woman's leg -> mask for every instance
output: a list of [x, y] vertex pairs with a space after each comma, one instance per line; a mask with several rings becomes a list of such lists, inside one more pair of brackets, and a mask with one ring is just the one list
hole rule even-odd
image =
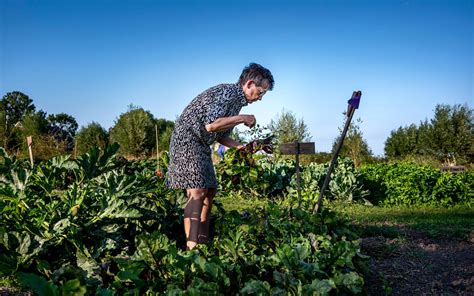
[[208, 189], [187, 189], [187, 194], [188, 200], [184, 210], [184, 225], [187, 243], [187, 249], [191, 250], [196, 246], [198, 242], [201, 219], [203, 207], [203, 202], [208, 194]]
[[200, 219], [201, 221], [199, 229], [198, 243], [206, 243], [210, 240], [209, 239], [210, 214], [211, 214], [213, 198], [215, 197], [217, 191], [218, 190], [214, 188], [210, 188], [209, 190], [208, 188], [207, 194], [204, 199], [203, 201], [203, 205]]

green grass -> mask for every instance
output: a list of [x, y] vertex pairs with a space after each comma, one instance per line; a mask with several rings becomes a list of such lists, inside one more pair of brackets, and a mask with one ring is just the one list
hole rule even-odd
[[387, 208], [375, 206], [367, 206], [355, 204], [334, 203], [327, 205], [337, 212], [349, 218], [361, 235], [368, 235], [379, 234], [388, 237], [395, 237], [403, 232], [404, 229], [409, 229], [421, 231], [432, 237], [449, 237], [468, 238], [474, 231], [474, 209], [465, 207], [441, 208], [417, 207], [393, 207]]
[[264, 207], [267, 202], [265, 199], [255, 197], [251, 195], [245, 195], [242, 193], [236, 192], [232, 192], [228, 194], [223, 193], [219, 193], [215, 198], [215, 202], [221, 203], [225, 210], [228, 211], [236, 210], [238, 212], [242, 212], [246, 210], [253, 209], [260, 207]]
[[[350, 220], [351, 224], [354, 226], [354, 230], [362, 236], [372, 236], [381, 235], [385, 237], [396, 238], [404, 235], [407, 230], [413, 230], [420, 231], [431, 237], [436, 238], [445, 237], [467, 239], [470, 235], [474, 235], [474, 209], [465, 207], [442, 208], [422, 207], [392, 207], [388, 208], [376, 206], [369, 206], [358, 204], [352, 204], [336, 202], [330, 203], [323, 204]], [[267, 202], [265, 199], [248, 196], [244, 196], [240, 193], [230, 193], [216, 196], [216, 201], [221, 203], [225, 210], [229, 211], [234, 210], [241, 212], [258, 207], [263, 207]]]

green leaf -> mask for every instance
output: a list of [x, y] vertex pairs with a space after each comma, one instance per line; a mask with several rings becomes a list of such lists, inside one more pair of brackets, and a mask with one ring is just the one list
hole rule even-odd
[[145, 266], [143, 262], [137, 261], [127, 261], [119, 264], [121, 271], [117, 274], [118, 278], [122, 281], [128, 281], [130, 280], [134, 282], [139, 282], [143, 281], [139, 278], [140, 273], [144, 270]]
[[64, 218], [55, 223], [55, 224], [53, 227], [53, 231], [57, 234], [63, 233], [66, 228], [70, 226], [71, 223], [70, 222], [69, 218]]
[[87, 249], [86, 251], [82, 251], [82, 250], [78, 248], [76, 252], [77, 264], [78, 267], [85, 271], [87, 277], [89, 281], [91, 281], [97, 284], [102, 282], [101, 277], [97, 274], [100, 269], [100, 268], [98, 264], [94, 259], [89, 256]]
[[137, 250], [133, 258], [136, 260], [142, 260], [146, 262], [152, 269], [158, 268], [158, 264], [164, 255], [165, 256], [170, 248], [170, 242], [168, 238], [164, 235], [159, 232], [155, 232], [150, 235], [143, 235], [136, 238], [137, 242]]
[[334, 277], [334, 281], [338, 287], [343, 287], [347, 289], [353, 293], [354, 294], [358, 294], [362, 292], [362, 288], [364, 284], [364, 280], [363, 279], [360, 275], [355, 272], [351, 272], [343, 274], [338, 274]]
[[290, 277], [291, 275], [287, 273], [277, 272], [279, 271], [274, 271], [273, 274], [273, 278], [274, 280], [278, 285], [286, 287], [289, 286], [291, 281]]
[[245, 283], [244, 287], [241, 289], [240, 293], [243, 295], [270, 295], [271, 288], [269, 283], [265, 281], [253, 280], [248, 281], [250, 282]]
[[142, 216], [142, 215], [137, 209], [129, 208], [128, 207], [124, 200], [119, 199], [115, 199], [113, 200], [109, 200], [109, 203], [110, 202], [108, 206], [104, 211], [100, 213], [99, 217], [97, 220], [104, 218], [114, 219], [119, 218], [138, 218]]
[[19, 281], [22, 285], [31, 289], [40, 296], [53, 296], [60, 295], [58, 287], [54, 284], [45, 280], [44, 278], [31, 273], [26, 273], [20, 272], [17, 276]]
[[106, 288], [102, 288], [98, 287], [96, 293], [97, 296], [111, 296], [115, 295], [115, 292], [112, 290]]
[[329, 292], [335, 288], [336, 286], [333, 280], [331, 279], [326, 279], [322, 280], [316, 279], [312, 281], [312, 283], [303, 287], [303, 295], [311, 295], [322, 296], [329, 295]]
[[16, 258], [8, 256], [4, 253], [0, 253], [0, 276], [3, 277], [11, 275], [16, 271], [18, 267], [18, 263]]
[[28, 254], [28, 250], [30, 246], [31, 242], [30, 236], [27, 232], [25, 236], [20, 237], [18, 233], [17, 239], [19, 240], [20, 244], [18, 248], [17, 247], [17, 252], [22, 255]]
[[80, 296], [85, 295], [87, 291], [86, 286], [81, 284], [79, 280], [79, 279], [68, 280], [64, 285], [61, 286], [61, 291], [63, 296]]

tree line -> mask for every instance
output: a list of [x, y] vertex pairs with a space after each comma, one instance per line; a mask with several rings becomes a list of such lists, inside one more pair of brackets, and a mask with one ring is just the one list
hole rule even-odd
[[409, 157], [423, 157], [432, 158], [438, 161], [448, 164], [465, 164], [474, 162], [474, 130], [473, 109], [466, 104], [462, 105], [459, 104], [451, 106], [450, 105], [438, 104], [434, 111], [434, 117], [420, 122], [419, 125], [413, 124], [406, 126], [402, 126], [397, 129], [392, 131], [385, 143], [384, 151], [387, 158], [392, 159], [401, 159]]
[[96, 122], [92, 122], [78, 129], [78, 124], [74, 117], [65, 113], [53, 114], [48, 115], [45, 111], [36, 109], [32, 99], [27, 95], [18, 91], [5, 93], [0, 102], [0, 146], [4, 148], [10, 153], [25, 158], [28, 154], [26, 136], [32, 136], [35, 160], [46, 160], [55, 156], [67, 153], [77, 155], [85, 153], [94, 147], [104, 148], [108, 145], [115, 142], [120, 143], [120, 154], [129, 157], [145, 157], [151, 155], [156, 149], [156, 134], [154, 130], [158, 131], [158, 149], [162, 151], [167, 150], [174, 125], [173, 121], [154, 117], [152, 113], [137, 106], [129, 105], [127, 111], [119, 116], [115, 121], [114, 125], [108, 131]]
[[[102, 148], [113, 142], [120, 143], [120, 152], [123, 156], [140, 158], [150, 156], [156, 151], [156, 142], [155, 127], [158, 132], [158, 150], [163, 151], [168, 150], [171, 135], [175, 122], [160, 118], [155, 118], [152, 113], [137, 106], [129, 105], [127, 111], [121, 114], [110, 129], [106, 131], [98, 122], [92, 122], [78, 129], [78, 125], [73, 116], [63, 113], [49, 115], [42, 110], [37, 110], [31, 99], [21, 91], [7, 92], [0, 102], [0, 145], [9, 152], [21, 156], [27, 156], [26, 136], [34, 136], [35, 159], [48, 159], [56, 155], [68, 153], [79, 155], [88, 151], [95, 146]], [[435, 109], [433, 118], [422, 121], [417, 125], [402, 126], [391, 132], [385, 143], [385, 160], [397, 160], [416, 157], [427, 158], [443, 163], [456, 163], [461, 164], [474, 163], [474, 130], [473, 109], [465, 105], [448, 105], [438, 104]], [[276, 144], [311, 141], [311, 135], [303, 119], [297, 119], [294, 112], [283, 110], [266, 127], [275, 137]], [[361, 120], [356, 118], [350, 126], [341, 151], [340, 156], [351, 158], [357, 166], [363, 163], [378, 160], [373, 154], [360, 128]], [[332, 152], [320, 152], [315, 155], [305, 156], [307, 162], [324, 162], [331, 158]], [[337, 136], [333, 143], [333, 152], [339, 139]], [[234, 133], [235, 137], [242, 137], [238, 133]]]

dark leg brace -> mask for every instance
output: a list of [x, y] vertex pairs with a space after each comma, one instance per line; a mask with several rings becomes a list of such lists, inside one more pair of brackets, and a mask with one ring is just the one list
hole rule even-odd
[[188, 236], [186, 241], [198, 242], [199, 229], [202, 209], [203, 205], [203, 202], [200, 198], [190, 197], [188, 202], [184, 210], [184, 218], [190, 218], [190, 227]]
[[[201, 230], [200, 233], [198, 236], [198, 243], [200, 244], [204, 244], [209, 242], [209, 237], [207, 235], [201, 234], [202, 232]], [[201, 221], [200, 224], [200, 230], [204, 229], [208, 229], [208, 221]]]

